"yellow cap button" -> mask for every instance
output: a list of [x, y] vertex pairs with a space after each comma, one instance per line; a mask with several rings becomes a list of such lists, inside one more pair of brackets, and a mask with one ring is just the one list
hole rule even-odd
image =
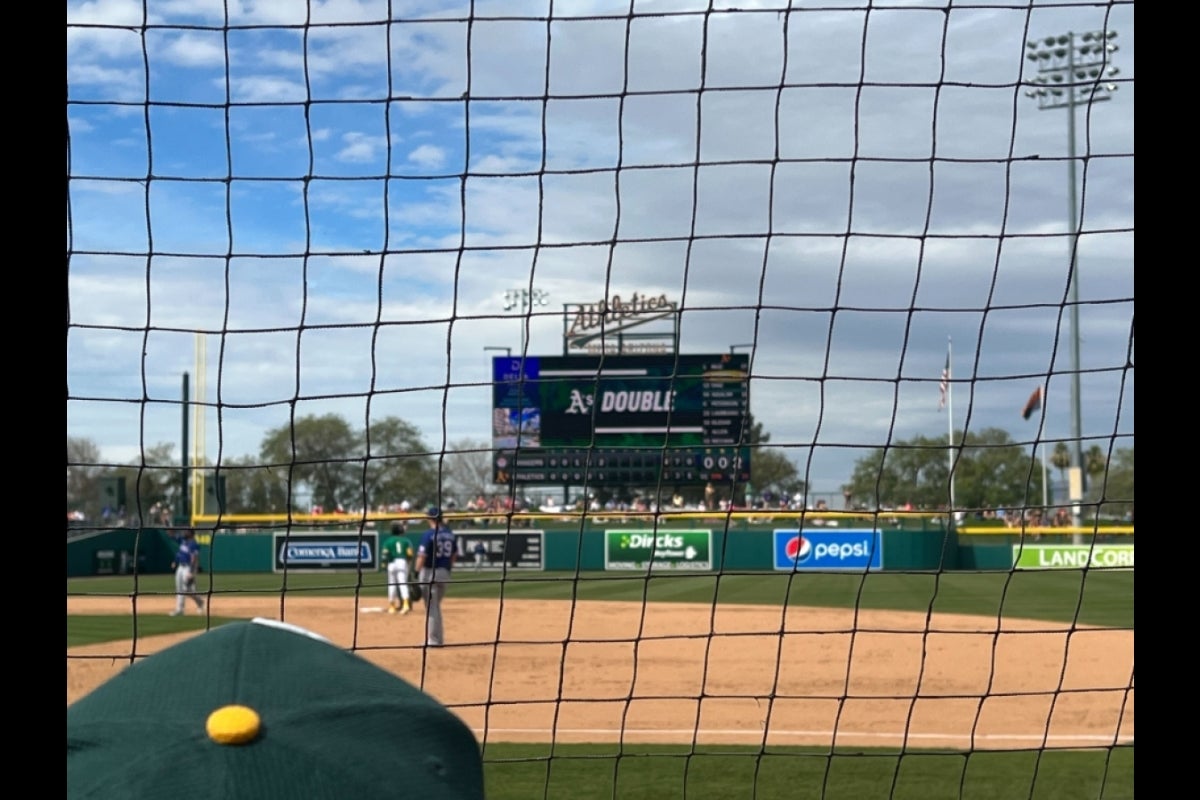
[[260, 716], [251, 708], [240, 705], [228, 705], [211, 712], [206, 723], [206, 730], [209, 737], [218, 744], [235, 745], [248, 743], [257, 737], [261, 728]]

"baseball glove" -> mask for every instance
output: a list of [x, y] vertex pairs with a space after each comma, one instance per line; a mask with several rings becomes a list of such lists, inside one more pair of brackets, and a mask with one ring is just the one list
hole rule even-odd
[[420, 583], [413, 583], [410, 587], [410, 601], [415, 603], [420, 602], [424, 599], [424, 592]]

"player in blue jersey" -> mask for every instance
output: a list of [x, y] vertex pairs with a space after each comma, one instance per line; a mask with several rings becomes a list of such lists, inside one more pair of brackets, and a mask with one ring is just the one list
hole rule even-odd
[[171, 616], [181, 616], [184, 612], [186, 598], [190, 595], [199, 610], [204, 610], [204, 601], [200, 595], [196, 593], [195, 578], [199, 571], [199, 546], [195, 539], [194, 531], [190, 528], [184, 530], [179, 540], [173, 563], [175, 572], [176, 604]]
[[429, 527], [422, 538], [417, 551], [415, 568], [425, 591], [426, 613], [426, 645], [438, 647], [444, 645], [444, 635], [441, 603], [457, 558], [457, 542], [455, 533], [445, 524], [441, 509], [435, 506], [428, 509], [426, 515]]

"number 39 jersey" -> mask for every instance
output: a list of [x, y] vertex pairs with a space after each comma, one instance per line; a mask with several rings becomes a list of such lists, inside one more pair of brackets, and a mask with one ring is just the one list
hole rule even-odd
[[426, 565], [436, 568], [452, 569], [456, 547], [456, 536], [447, 526], [440, 525], [436, 529], [432, 528], [425, 533], [421, 541], [418, 552], [424, 555]]

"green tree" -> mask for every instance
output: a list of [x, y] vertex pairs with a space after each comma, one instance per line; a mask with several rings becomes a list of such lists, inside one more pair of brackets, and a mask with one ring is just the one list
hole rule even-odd
[[1084, 454], [1084, 468], [1089, 480], [1089, 486], [1096, 481], [1092, 480], [1103, 475], [1108, 465], [1108, 460], [1106, 455], [1099, 445], [1092, 445]]
[[126, 479], [126, 516], [133, 524], [154, 526], [170, 520], [178, 506], [182, 483], [181, 478], [182, 465], [179, 458], [174, 455], [175, 444], [164, 442], [146, 448], [140, 457], [112, 471], [110, 475]]
[[[949, 507], [950, 461], [945, 437], [917, 437], [873, 450], [857, 462], [847, 487], [856, 502], [863, 503], [869, 508], [896, 507], [910, 502], [917, 508], [936, 509]], [[1022, 447], [1014, 442], [1008, 433], [1000, 429], [990, 428], [964, 435], [956, 433], [954, 485], [956, 508], [1010, 507], [1030, 505], [1041, 497], [1041, 469]]]
[[850, 490], [856, 502], [865, 504], [869, 509], [898, 506], [911, 502], [915, 507], [937, 508], [947, 505], [949, 496], [947, 442], [943, 439], [920, 436], [907, 441], [899, 441], [890, 447], [874, 449], [857, 461], [849, 483]]
[[[366, 433], [369, 446], [368, 458], [360, 480], [367, 508], [402, 502], [405, 498], [415, 505], [440, 503], [438, 454], [432, 452], [415, 426], [401, 419], [389, 416], [371, 422]], [[355, 506], [361, 505], [364, 498], [361, 494], [355, 501]]]
[[285, 513], [289, 510], [300, 511], [295, 492], [289, 493], [288, 471], [285, 467], [262, 465], [254, 456], [226, 459], [219, 474], [226, 478], [226, 512], [232, 514], [248, 514]]
[[989, 428], [965, 437], [955, 473], [955, 503], [957, 508], [978, 508], [1004, 506], [1041, 506], [1043, 494], [1041, 465], [1003, 429]]
[[1134, 501], [1134, 448], [1117, 448], [1107, 465], [1103, 480], [1094, 481], [1089, 487], [1089, 502], [1099, 502], [1098, 511], [1100, 516], [1111, 519], [1122, 519], [1132, 516]]
[[1067, 471], [1071, 464], [1072, 457], [1070, 449], [1066, 442], [1058, 441], [1055, 446], [1052, 455], [1050, 458], [1050, 464], [1055, 468], [1059, 470], [1060, 476], [1060, 480], [1064, 482], [1067, 480]]
[[342, 503], [356, 505], [362, 494], [363, 476], [363, 457], [358, 446], [360, 441], [346, 421], [337, 415], [329, 414], [321, 416], [309, 415], [297, 419], [290, 425], [285, 425], [267, 431], [260, 446], [261, 465], [283, 470], [286, 479], [294, 487], [303, 483], [311, 493], [312, 502], [332, 511]]
[[[745, 423], [742, 430], [743, 445], [750, 447], [751, 478], [749, 486], [745, 483], [734, 481], [718, 488], [719, 496], [732, 499], [740, 505], [748, 492], [752, 490], [757, 495], [780, 480], [787, 480], [786, 469], [790, 465], [794, 476], [796, 471], [782, 452], [772, 452], [762, 446], [770, 441], [770, 434], [766, 432], [762, 423], [756, 420], [752, 414], [747, 414]], [[695, 490], [694, 498], [692, 491], [683, 492], [682, 496], [690, 502], [696, 501], [703, 496], [702, 490]], [[758, 465], [762, 460], [762, 468]], [[724, 493], [728, 488], [728, 496]]]
[[751, 458], [752, 485], [759, 494], [765, 491], [791, 498], [796, 492], [805, 493], [807, 484], [800, 478], [797, 468], [781, 448], [763, 448], [753, 451]]
[[260, 467], [268, 467], [282, 477], [261, 478], [265, 482], [282, 480], [284, 486], [292, 486], [293, 504], [301, 487], [311, 494], [312, 502], [329, 512], [341, 507], [347, 510], [370, 509], [408, 499], [414, 503], [435, 502], [438, 495], [438, 462], [413, 425], [394, 416], [371, 421], [366, 430], [357, 432], [339, 415], [299, 417], [293, 424], [268, 431], [260, 447]]
[[752, 414], [747, 414], [746, 421], [746, 425], [744, 429], [745, 437], [745, 443], [753, 447], [766, 444], [770, 441], [770, 434], [765, 431], [762, 423], [756, 420]]
[[81, 511], [89, 521], [98, 519], [100, 510], [99, 505], [100, 486], [99, 480], [104, 470], [100, 463], [100, 449], [92, 439], [67, 436], [67, 511]]
[[496, 486], [493, 482], [493, 466], [492, 451], [489, 442], [467, 438], [452, 443], [450, 450], [445, 454], [442, 460], [443, 492], [464, 504], [478, 495], [490, 495], [496, 491]]

